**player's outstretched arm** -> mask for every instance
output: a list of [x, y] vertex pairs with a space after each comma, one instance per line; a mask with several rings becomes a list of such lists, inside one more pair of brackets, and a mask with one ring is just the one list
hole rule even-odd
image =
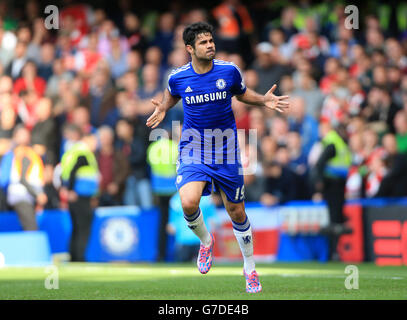
[[162, 121], [165, 118], [166, 112], [178, 102], [180, 98], [171, 95], [167, 88], [164, 92], [164, 94], [163, 98], [161, 102], [157, 101], [154, 99], [151, 100], [155, 107], [155, 110], [151, 116], [147, 119], [146, 124], [147, 126], [152, 128], [153, 129], [157, 127]]
[[246, 90], [244, 94], [236, 96], [238, 100], [243, 102], [247, 104], [259, 106], [265, 106], [272, 110], [277, 110], [278, 112], [282, 112], [289, 107], [289, 101], [288, 103], [289, 96], [277, 96], [273, 93], [278, 85], [274, 84], [272, 87], [264, 96], [248, 88]]

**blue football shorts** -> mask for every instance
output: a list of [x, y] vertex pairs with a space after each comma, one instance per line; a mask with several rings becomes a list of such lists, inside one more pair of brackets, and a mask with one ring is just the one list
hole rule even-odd
[[241, 165], [239, 163], [233, 164], [193, 164], [195, 163], [187, 164], [181, 162], [178, 166], [177, 171], [176, 186], [178, 190], [184, 185], [189, 182], [196, 181], [207, 181], [202, 194], [204, 196], [210, 195], [213, 187], [214, 192], [221, 190], [225, 193], [227, 200], [233, 203], [239, 203], [244, 201], [244, 183]]

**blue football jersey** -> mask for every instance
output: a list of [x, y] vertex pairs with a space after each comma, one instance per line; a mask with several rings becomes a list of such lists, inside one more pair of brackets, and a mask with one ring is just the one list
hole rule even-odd
[[179, 162], [193, 161], [195, 163], [215, 164], [220, 163], [228, 163], [240, 161], [240, 155], [238, 151], [238, 145], [235, 119], [231, 105], [232, 96], [242, 94], [247, 90], [240, 69], [233, 63], [214, 59], [212, 69], [205, 74], [199, 74], [194, 71], [191, 62], [171, 72], [168, 79], [168, 89], [171, 95], [182, 99], [184, 111], [184, 120], [179, 148], [180, 153]]

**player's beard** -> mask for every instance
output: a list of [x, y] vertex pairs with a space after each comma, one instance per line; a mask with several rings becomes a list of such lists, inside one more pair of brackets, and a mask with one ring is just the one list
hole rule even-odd
[[196, 59], [201, 62], [203, 63], [207, 63], [212, 61], [214, 59], [216, 52], [215, 48], [212, 52], [207, 52], [203, 55], [195, 55]]

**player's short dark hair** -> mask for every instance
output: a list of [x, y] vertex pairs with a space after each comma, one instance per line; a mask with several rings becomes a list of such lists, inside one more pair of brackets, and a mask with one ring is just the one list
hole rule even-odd
[[185, 45], [190, 45], [195, 48], [195, 42], [198, 35], [204, 33], [209, 33], [213, 36], [213, 27], [209, 24], [205, 22], [198, 22], [190, 25], [185, 28], [183, 34], [183, 38]]

